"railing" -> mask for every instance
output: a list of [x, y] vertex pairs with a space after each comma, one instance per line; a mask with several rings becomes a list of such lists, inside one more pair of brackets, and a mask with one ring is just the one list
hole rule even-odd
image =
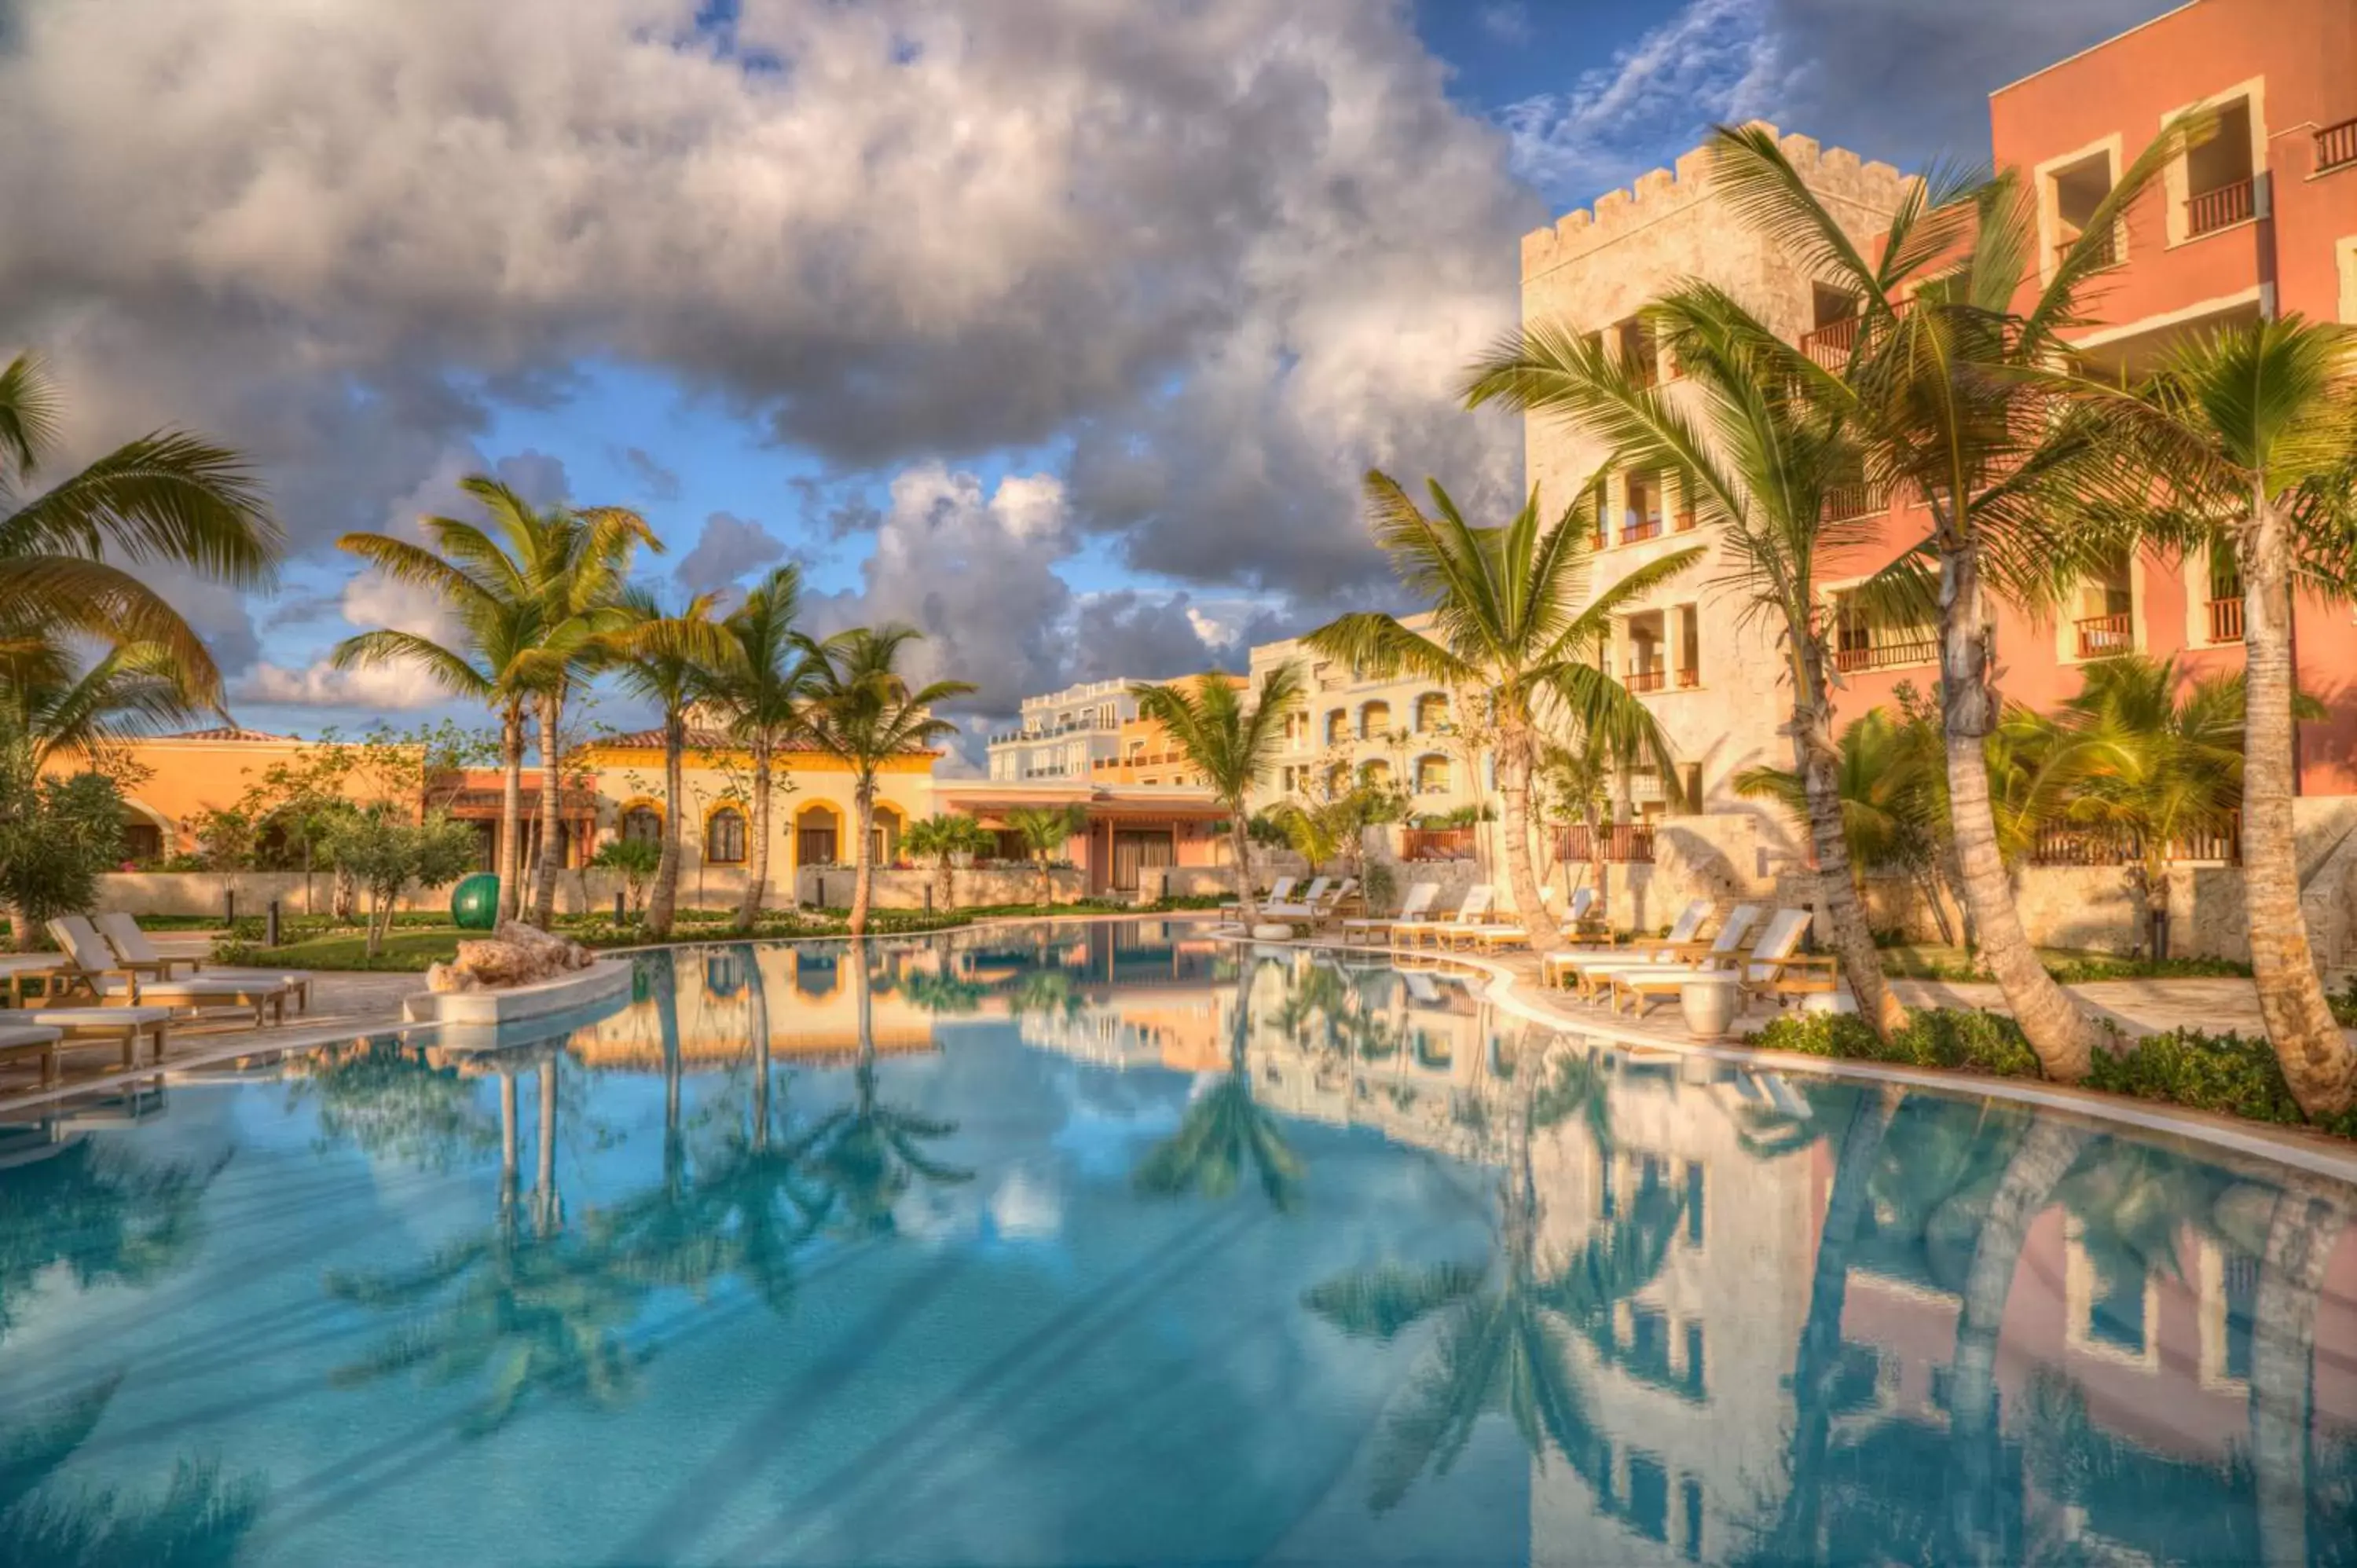
[[2212, 643], [2236, 643], [2244, 640], [2244, 600], [2239, 596], [2212, 598], [2207, 603], [2208, 639]]
[[1626, 679], [1627, 688], [1633, 693], [1648, 693], [1661, 691], [1664, 685], [1666, 672], [1663, 668], [1657, 666], [1650, 669], [1631, 671]]
[[2315, 171], [2320, 173], [2357, 164], [2357, 117], [2318, 130], [2315, 139]]
[[1624, 521], [1621, 532], [1621, 540], [1624, 544], [1641, 542], [1659, 537], [1663, 531], [1663, 519], [1657, 514], [1642, 518], [1631, 517]]
[[1406, 828], [1403, 830], [1401, 857], [1408, 862], [1471, 859], [1475, 852], [1475, 830], [1469, 827], [1431, 829]]
[[1677, 686], [1682, 689], [1692, 689], [1698, 688], [1701, 682], [1700, 671], [1697, 666], [1688, 666], [1680, 669], [1677, 672]]
[[[1605, 861], [1615, 864], [1651, 864], [1654, 861], [1655, 829], [1646, 824], [1617, 823], [1605, 828], [1602, 836]], [[1557, 829], [1555, 857], [1559, 864], [1588, 864], [1594, 860], [1590, 832], [1587, 824], [1574, 824]]]
[[1857, 344], [1861, 317], [1852, 317], [1824, 325], [1803, 335], [1800, 340], [1801, 351], [1830, 370], [1846, 366]]
[[[2096, 258], [2098, 264], [2110, 265], [2115, 260], [2114, 244], [2112, 239], [2105, 239], [2096, 248]], [[2083, 236], [2074, 235], [2055, 243], [2054, 250], [2058, 265], [2065, 259]]]
[[1939, 643], [1935, 634], [1913, 633], [1846, 644], [1835, 650], [1835, 668], [1845, 672], [1878, 670], [1901, 666], [1935, 662], [1939, 656]]
[[[2142, 841], [2134, 832], [2122, 828], [2083, 828], [2052, 827], [2040, 830], [2029, 856], [2032, 865], [2093, 866], [2133, 865], [2142, 860]], [[2230, 813], [2219, 827], [2178, 836], [2168, 844], [2164, 859], [2173, 862], [2216, 862], [2237, 865], [2241, 863], [2240, 818], [2238, 813]]]
[[2197, 237], [2251, 219], [2255, 212], [2255, 180], [2246, 178], [2194, 195], [2187, 201], [2189, 235]]
[[1698, 527], [1698, 518], [1695, 509], [1689, 507], [1681, 510], [1676, 515], [1675, 531], [1679, 532], [1694, 532]]
[[2133, 650], [2133, 618], [2129, 612], [2076, 619], [2075, 624], [2077, 657], [2083, 659], [2104, 658], [2127, 652]]
[[1887, 486], [1873, 482], [1829, 489], [1825, 495], [1824, 503], [1826, 520], [1836, 521], [1870, 516], [1888, 510], [1889, 491]]
[[1609, 548], [1610, 541], [1607, 533], [1600, 530], [1590, 536], [1590, 546], [1592, 551], [1600, 552]]

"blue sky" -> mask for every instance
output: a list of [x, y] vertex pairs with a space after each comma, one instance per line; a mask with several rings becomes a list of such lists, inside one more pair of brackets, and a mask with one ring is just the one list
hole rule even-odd
[[1391, 592], [1357, 516], [1355, 480], [1368, 465], [1444, 478], [1472, 507], [1501, 505], [1521, 488], [1519, 431], [1456, 406], [1464, 361], [1514, 317], [1518, 234], [1693, 145], [1713, 121], [1757, 115], [1900, 164], [1985, 152], [1986, 90], [2157, 12], [2153, 0], [1035, 0], [980, 9], [951, 0], [546, 0], [318, 1], [299, 24], [264, 0], [31, 0], [0, 46], [0, 130], [28, 153], [0, 168], [0, 209], [44, 215], [0, 233], [0, 335], [44, 348], [75, 403], [73, 438], [90, 451], [159, 423], [198, 425], [253, 452], [296, 548], [281, 594], [266, 602], [174, 583], [223, 660], [242, 722], [296, 734], [456, 712], [410, 672], [337, 673], [323, 655], [360, 625], [437, 629], [433, 607], [352, 574], [333, 539], [455, 506], [457, 477], [496, 469], [540, 498], [638, 507], [670, 546], [640, 573], [675, 593], [729, 589], [780, 561], [803, 569], [816, 625], [905, 618], [928, 633], [920, 671], [976, 681], [975, 727], [1066, 679], [1173, 676]]

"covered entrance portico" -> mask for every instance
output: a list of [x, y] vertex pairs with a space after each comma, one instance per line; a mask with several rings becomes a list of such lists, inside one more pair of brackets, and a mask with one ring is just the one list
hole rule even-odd
[[1135, 895], [1144, 883], [1175, 868], [1220, 865], [1227, 863], [1225, 814], [1207, 791], [1190, 789], [989, 781], [966, 786], [943, 782], [940, 790], [945, 809], [970, 814], [1001, 836], [1000, 858], [1018, 862], [1026, 855], [1019, 838], [1007, 828], [1008, 814], [1028, 808], [1074, 807], [1084, 814], [1084, 826], [1063, 852], [1083, 872], [1086, 893], [1093, 897]]

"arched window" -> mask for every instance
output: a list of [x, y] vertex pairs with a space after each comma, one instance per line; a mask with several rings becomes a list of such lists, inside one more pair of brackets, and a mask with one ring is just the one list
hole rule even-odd
[[1415, 728], [1419, 735], [1433, 733], [1449, 723], [1449, 700], [1444, 693], [1427, 693], [1418, 697], [1415, 711]]
[[1415, 786], [1418, 794], [1447, 794], [1451, 787], [1449, 759], [1437, 754], [1419, 757], [1415, 765]]
[[1391, 767], [1387, 761], [1378, 758], [1366, 762], [1360, 770], [1360, 781], [1370, 788], [1383, 788], [1390, 784], [1392, 778]]
[[705, 858], [709, 863], [722, 865], [741, 865], [747, 861], [747, 822], [744, 813], [735, 806], [724, 806], [714, 812], [706, 823]]
[[638, 803], [626, 809], [621, 817], [620, 836], [624, 841], [660, 843], [662, 834], [662, 814], [654, 806]]
[[1338, 764], [1329, 770], [1326, 779], [1326, 789], [1329, 796], [1340, 797], [1347, 793], [1351, 786], [1351, 769], [1347, 764]]
[[1388, 702], [1374, 700], [1362, 704], [1360, 713], [1359, 735], [1361, 739], [1377, 739], [1389, 730], [1392, 720], [1391, 710]]
[[1346, 710], [1335, 709], [1328, 713], [1325, 725], [1325, 739], [1328, 744], [1337, 744], [1349, 739], [1349, 717]]
[[840, 818], [830, 807], [814, 805], [802, 812], [797, 819], [796, 865], [830, 865], [837, 863], [838, 853], [837, 836]]

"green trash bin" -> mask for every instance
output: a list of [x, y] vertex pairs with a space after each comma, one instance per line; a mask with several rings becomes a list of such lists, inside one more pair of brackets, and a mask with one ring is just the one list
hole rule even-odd
[[477, 873], [462, 879], [454, 889], [450, 906], [453, 921], [462, 930], [488, 931], [497, 927], [500, 881], [496, 874]]

